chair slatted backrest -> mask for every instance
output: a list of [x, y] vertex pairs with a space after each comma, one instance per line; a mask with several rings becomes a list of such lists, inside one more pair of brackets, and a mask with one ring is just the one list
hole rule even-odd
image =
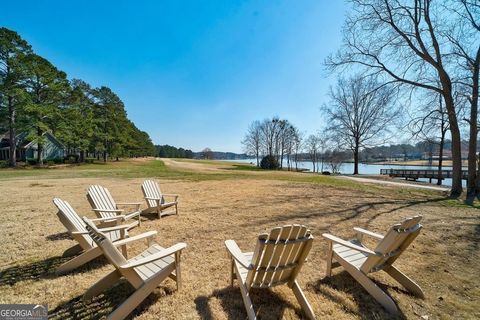
[[[93, 185], [88, 188], [87, 193], [87, 198], [92, 208], [97, 209], [116, 210], [117, 206], [110, 193], [107, 189], [99, 185]], [[103, 212], [101, 211], [97, 213], [103, 218], [112, 217], [118, 215], [114, 212]]]
[[53, 201], [54, 205], [59, 209], [57, 215], [62, 223], [68, 231], [71, 236], [73, 232], [85, 232], [85, 234], [82, 234], [77, 237], [75, 237], [83, 249], [87, 249], [95, 246], [94, 241], [87, 232], [86, 225], [84, 221], [80, 218], [76, 212], [68, 202], [58, 198], [54, 198]]
[[[149, 198], [160, 199], [160, 203], [162, 204], [164, 203], [164, 199], [161, 192], [160, 188], [157, 182], [150, 180], [145, 180], [142, 185], [142, 189], [144, 196]], [[158, 206], [157, 205], [157, 201], [150, 199], [146, 199], [147, 204], [150, 208]]]
[[262, 288], [272, 287], [289, 282], [293, 282], [298, 274], [312, 246], [313, 238], [309, 230], [304, 225], [286, 225], [288, 226], [278, 227], [271, 230], [270, 234], [261, 234], [258, 238], [257, 244], [251, 262], [251, 267], [248, 272], [246, 281], [247, 287]]
[[405, 219], [402, 223], [393, 225], [374, 250], [378, 254], [375, 256], [369, 256], [360, 268], [364, 273], [375, 272], [381, 270], [390, 265], [394, 262], [413, 241], [418, 235], [423, 226], [419, 223], [423, 217], [419, 215]]
[[136, 271], [132, 268], [126, 269], [120, 267], [127, 263], [126, 258], [122, 254], [120, 250], [114, 245], [106, 235], [97, 228], [95, 224], [86, 217], [82, 217], [86, 224], [86, 228], [89, 234], [93, 240], [100, 248], [109, 262], [116, 268], [119, 273], [123, 276], [137, 289], [143, 282], [143, 281]]

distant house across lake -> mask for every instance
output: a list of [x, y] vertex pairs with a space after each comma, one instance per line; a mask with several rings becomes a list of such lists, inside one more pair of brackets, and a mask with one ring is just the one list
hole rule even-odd
[[[16, 136], [16, 155], [17, 161], [25, 161], [28, 159], [36, 159], [38, 146], [36, 141], [29, 139], [27, 133], [21, 133]], [[43, 147], [42, 158], [45, 160], [49, 160], [61, 158], [63, 159], [65, 155], [65, 146], [52, 134], [46, 131], [43, 135], [45, 141]], [[10, 153], [10, 141], [8, 132], [0, 136], [0, 160], [8, 160]]]

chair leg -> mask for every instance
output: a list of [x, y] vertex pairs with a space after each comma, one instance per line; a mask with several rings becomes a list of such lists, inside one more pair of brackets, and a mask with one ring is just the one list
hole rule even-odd
[[389, 312], [393, 314], [398, 314], [398, 309], [394, 301], [367, 276], [362, 272], [354, 267], [350, 265], [346, 265], [342, 264], [344, 267], [357, 282], [359, 282], [369, 293], [371, 295]]
[[240, 273], [237, 266], [235, 264], [235, 269], [242, 297], [246, 309], [247, 315], [249, 320], [255, 320], [257, 319], [253, 306], [250, 296], [249, 290], [247, 288], [245, 284], [242, 280], [240, 276]]
[[70, 248], [64, 251], [64, 254], [63, 252], [62, 257], [65, 257], [72, 256], [81, 252], [83, 249], [78, 243]]
[[176, 215], [178, 215], [178, 205], [176, 202], [175, 205]]
[[333, 254], [332, 241], [328, 241], [327, 257], [326, 276], [329, 277], [332, 275], [331, 269], [332, 271], [332, 266]]
[[295, 280], [291, 288], [293, 289], [294, 294], [308, 319], [314, 320], [315, 318], [312, 307], [311, 306], [307, 300], [304, 294], [297, 281]]
[[94, 297], [98, 295], [108, 288], [112, 286], [119, 280], [121, 276], [119, 272], [116, 270], [114, 270], [101, 279], [97, 282], [90, 288], [86, 291], [82, 298], [85, 301], [91, 300]]
[[384, 271], [386, 272], [409, 291], [416, 296], [421, 298], [425, 298], [424, 292], [422, 290], [418, 284], [417, 284], [407, 276], [399, 270], [393, 266], [388, 267], [390, 268], [385, 268]]
[[145, 283], [136, 289], [136, 291], [131, 295], [115, 310], [106, 318], [112, 320], [121, 320], [125, 318], [154, 290], [173, 270], [173, 263], [172, 265], [164, 269], [150, 279]]
[[102, 253], [99, 247], [95, 247], [86, 251], [70, 260], [64, 263], [57, 268], [55, 272], [58, 275], [62, 274], [77, 268], [102, 255]]
[[175, 255], [175, 264], [176, 272], [175, 270], [176, 276], [177, 291], [178, 290], [180, 290], [182, 283], [180, 263], [181, 254], [180, 252], [176, 252]]
[[234, 262], [233, 258], [230, 257], [231, 261], [230, 279], [230, 281], [231, 286], [233, 286], [234, 282], [235, 270]]

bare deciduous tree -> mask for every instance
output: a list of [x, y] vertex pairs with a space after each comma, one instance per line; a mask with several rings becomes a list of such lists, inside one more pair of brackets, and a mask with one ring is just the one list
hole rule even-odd
[[276, 117], [271, 118], [273, 119], [266, 119], [261, 122], [259, 121], [254, 121], [250, 126], [242, 142], [244, 150], [247, 154], [255, 156], [257, 159], [257, 166], [259, 166], [260, 157], [268, 155], [275, 157], [282, 169], [283, 166], [283, 159], [287, 158], [287, 166], [290, 171], [292, 164], [292, 155], [296, 163], [298, 159], [298, 152], [300, 149], [302, 137], [298, 129], [287, 120], [283, 120]]
[[[442, 97], [437, 94], [435, 94], [426, 100], [426, 104], [423, 109], [425, 112], [423, 115], [415, 117], [409, 122], [409, 128], [413, 136], [425, 141], [429, 141], [433, 144], [438, 144], [439, 148], [438, 173], [437, 185], [441, 185], [441, 173], [443, 162], [443, 157], [445, 141], [447, 132], [449, 129], [448, 115], [444, 105]], [[432, 105], [437, 104], [437, 109], [432, 109]]]
[[260, 161], [259, 156], [260, 158], [261, 142], [262, 144], [261, 135], [262, 133], [260, 121], [253, 121], [249, 127], [246, 135], [242, 141], [243, 149], [244, 147], [244, 152], [248, 155], [254, 156], [256, 159], [256, 164], [259, 168]]
[[317, 165], [316, 167], [319, 148], [319, 140], [317, 136], [311, 133], [305, 141], [305, 150], [309, 156], [312, 163], [313, 168], [313, 172], [318, 172], [318, 167]]
[[326, 63], [332, 70], [353, 65], [363, 68], [370, 75], [384, 76], [388, 83], [394, 83], [419, 89], [431, 90], [442, 95], [448, 114], [452, 143], [453, 174], [451, 196], [458, 196], [462, 193], [461, 158], [461, 141], [460, 132], [454, 100], [452, 76], [445, 64], [445, 49], [440, 38], [441, 33], [447, 23], [444, 15], [438, 12], [443, 8], [440, 1], [434, 2], [430, 0], [351, 0], [353, 13], [348, 16], [344, 30], [343, 48], [335, 55], [327, 59]]
[[466, 119], [469, 125], [468, 177], [467, 186], [467, 198], [471, 201], [475, 196], [480, 194], [480, 176], [477, 171], [477, 157], [476, 153], [477, 149], [478, 129], [478, 105], [480, 62], [480, 2], [476, 0], [472, 1], [462, 0], [455, 0], [448, 3], [448, 9], [456, 14], [456, 19], [452, 19], [450, 31], [445, 32], [445, 36], [453, 46], [452, 54], [455, 59], [458, 78], [456, 82], [459, 86], [458, 90], [466, 99], [470, 105], [470, 112], [469, 119]]
[[330, 89], [330, 96], [331, 100], [330, 105], [323, 108], [326, 112], [328, 116], [329, 126], [327, 130], [334, 133], [341, 142], [344, 145], [353, 152], [354, 166], [354, 170], [353, 174], [358, 174], [359, 152], [361, 148], [374, 145], [384, 141], [382, 139], [383, 135], [394, 121], [398, 113], [392, 102], [394, 90], [387, 86], [380, 86], [375, 79], [370, 77], [366, 78], [359, 75], [347, 79], [340, 78], [335, 89]]

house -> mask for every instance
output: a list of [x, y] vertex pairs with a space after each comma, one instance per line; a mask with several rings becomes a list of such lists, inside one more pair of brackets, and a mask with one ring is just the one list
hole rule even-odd
[[[29, 139], [29, 134], [24, 132], [16, 135], [16, 157], [17, 161], [26, 161], [26, 159], [36, 159], [38, 146], [36, 141]], [[65, 147], [51, 132], [45, 132], [43, 135], [45, 142], [43, 145], [42, 159], [47, 160], [52, 160], [58, 158], [64, 158], [65, 154]], [[0, 136], [0, 160], [8, 160], [10, 152], [10, 141], [8, 132]]]

